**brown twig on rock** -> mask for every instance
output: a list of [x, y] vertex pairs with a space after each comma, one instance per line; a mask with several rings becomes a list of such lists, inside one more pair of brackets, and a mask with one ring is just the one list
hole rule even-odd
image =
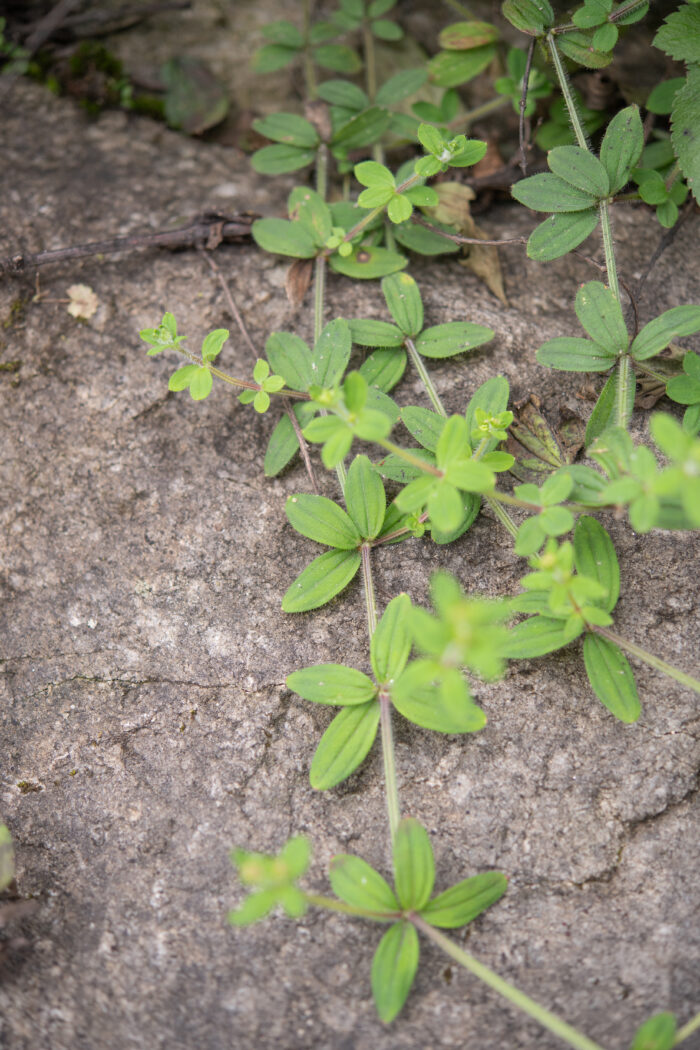
[[186, 226], [170, 231], [140, 234], [30, 254], [17, 254], [0, 260], [0, 276], [15, 276], [50, 263], [83, 258], [98, 254], [110, 254], [141, 248], [158, 247], [173, 250], [192, 248], [214, 247], [219, 243], [237, 243], [247, 240], [250, 235], [250, 228], [255, 217], [251, 215], [225, 216], [205, 214]]

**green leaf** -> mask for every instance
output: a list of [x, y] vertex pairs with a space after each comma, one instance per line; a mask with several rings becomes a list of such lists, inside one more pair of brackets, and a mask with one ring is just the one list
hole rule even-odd
[[583, 650], [585, 666], [589, 681], [595, 693], [607, 709], [616, 717], [626, 723], [636, 722], [641, 712], [641, 707], [633, 674], [628, 661], [620, 649], [610, 641], [594, 633], [586, 633]]
[[359, 371], [367, 383], [369, 387], [376, 386], [380, 391], [388, 392], [399, 382], [405, 370], [407, 357], [404, 350], [397, 348], [390, 349], [380, 349], [369, 355], [361, 365]]
[[402, 1008], [413, 984], [419, 961], [419, 947], [418, 936], [414, 926], [405, 920], [393, 925], [383, 936], [374, 956], [371, 974], [372, 991], [378, 1015], [383, 1022], [389, 1023], [396, 1017]]
[[296, 187], [291, 191], [288, 201], [289, 218], [298, 220], [305, 226], [319, 246], [324, 244], [331, 234], [332, 230], [332, 221], [329, 207], [318, 193], [308, 187]]
[[618, 40], [619, 32], [617, 25], [610, 23], [606, 23], [597, 28], [592, 39], [592, 47], [595, 52], [607, 53], [612, 51]]
[[629, 339], [619, 300], [615, 297], [611, 290], [598, 281], [589, 281], [578, 289], [575, 308], [579, 321], [592, 339], [603, 348], [614, 354], [620, 354], [627, 351]]
[[427, 70], [424, 66], [420, 68], [401, 70], [383, 83], [377, 92], [376, 99], [377, 104], [381, 106], [391, 106], [416, 93], [423, 85], [427, 79]]
[[364, 860], [356, 856], [340, 854], [333, 857], [329, 869], [329, 878], [333, 891], [339, 899], [352, 907], [380, 913], [396, 913], [400, 911], [396, 896], [384, 878]]
[[589, 151], [578, 146], [560, 146], [549, 151], [547, 159], [548, 166], [552, 172], [573, 186], [596, 198], [602, 198], [607, 196], [609, 192], [609, 180], [607, 172], [601, 161]]
[[336, 72], [350, 74], [358, 72], [362, 67], [362, 63], [357, 53], [351, 48], [345, 45], [329, 44], [315, 47], [312, 52], [315, 62], [323, 68]]
[[407, 817], [400, 821], [394, 840], [393, 850], [394, 883], [397, 896], [402, 908], [407, 911], [421, 911], [428, 903], [434, 885], [435, 871], [433, 852], [428, 834], [423, 827], [415, 818]]
[[374, 36], [381, 40], [390, 41], [396, 41], [402, 39], [403, 35], [403, 30], [398, 24], [390, 20], [384, 19], [379, 19], [371, 22], [371, 30]]
[[630, 348], [631, 355], [637, 360], [645, 360], [659, 353], [669, 345], [673, 340], [693, 334], [700, 330], [700, 306], [689, 305], [676, 307], [666, 311], [646, 325], [635, 338]]
[[293, 222], [277, 218], [265, 218], [254, 221], [251, 229], [252, 235], [257, 244], [267, 252], [301, 258], [313, 258], [317, 253], [317, 248], [309, 231], [299, 222]]
[[363, 186], [370, 187], [376, 186], [387, 187], [393, 189], [395, 186], [395, 179], [392, 173], [386, 166], [375, 161], [365, 161], [355, 165], [354, 172], [356, 178]]
[[[266, 477], [273, 477], [280, 473], [293, 457], [299, 449], [299, 443], [292, 423], [288, 416], [284, 414], [277, 424], [270, 438], [264, 460], [264, 471]], [[292, 409], [302, 429], [313, 415], [316, 406], [308, 403], [294, 405]]]
[[600, 149], [600, 159], [609, 176], [611, 194], [618, 193], [628, 182], [632, 168], [637, 164], [644, 145], [644, 133], [638, 107], [633, 105], [619, 111], [608, 125]]
[[451, 24], [441, 31], [438, 38], [439, 46], [447, 50], [468, 50], [498, 41], [500, 34], [495, 26], [485, 22], [477, 21], [464, 21]]
[[394, 7], [397, 1], [398, 0], [373, 0], [369, 5], [367, 13], [370, 18], [377, 18], [382, 16]]
[[282, 600], [282, 610], [287, 613], [302, 612], [317, 608], [329, 601], [344, 589], [356, 574], [360, 566], [361, 558], [359, 552], [347, 550], [331, 550], [313, 560], [289, 587]]
[[671, 1050], [676, 1042], [676, 1020], [675, 1015], [669, 1012], [660, 1012], [650, 1018], [640, 1026], [635, 1035], [630, 1050]]
[[535, 211], [552, 212], [579, 212], [595, 205], [595, 196], [570, 184], [556, 174], [550, 173], [543, 173], [521, 180], [511, 187], [511, 194], [516, 200]]
[[15, 871], [14, 858], [14, 854], [11, 835], [6, 825], [0, 823], [0, 892], [7, 888], [14, 878]]
[[296, 171], [313, 163], [316, 157], [316, 150], [300, 149], [299, 147], [278, 144], [264, 147], [254, 153], [251, 158], [251, 165], [255, 171], [262, 174], [275, 175]]
[[677, 403], [688, 405], [695, 404], [700, 402], [700, 380], [684, 375], [680, 375], [673, 378], [667, 383], [666, 392], [667, 396]]
[[191, 55], [181, 55], [170, 59], [161, 67], [160, 74], [166, 89], [164, 112], [167, 123], [171, 127], [180, 129], [189, 135], [198, 135], [220, 123], [226, 115], [229, 105], [227, 92], [205, 62]]
[[[382, 476], [387, 479], [405, 485], [416, 480], [426, 478], [425, 484], [430, 488], [432, 484], [431, 479], [427, 478], [424, 472], [410, 464], [406, 463], [404, 459], [394, 454], [390, 454], [381, 460], [377, 468]], [[414, 456], [435, 467], [435, 457], [429, 452], [421, 448], [412, 448], [407, 450]], [[411, 511], [417, 509], [412, 506]], [[425, 504], [421, 503], [418, 509]], [[402, 511], [406, 509], [401, 507]]]
[[593, 45], [594, 30], [584, 30], [584, 31], [568, 33], [557, 38], [560, 51], [568, 57], [588, 68], [598, 69], [609, 65], [612, 60], [612, 54], [608, 52], [601, 52], [596, 50]]
[[296, 391], [306, 391], [315, 379], [312, 372], [312, 354], [305, 342], [292, 332], [272, 332], [265, 345], [265, 353], [274, 373], [283, 377], [287, 386]]
[[388, 216], [392, 223], [399, 224], [408, 220], [413, 212], [413, 207], [410, 201], [404, 195], [395, 195], [388, 203], [387, 212]]
[[368, 676], [358, 670], [337, 664], [320, 664], [293, 672], [286, 679], [287, 687], [306, 700], [324, 704], [348, 706], [367, 703], [376, 696], [377, 687]]
[[203, 400], [208, 396], [211, 391], [213, 383], [213, 378], [211, 372], [205, 367], [196, 368], [189, 383], [190, 396], [195, 400]]
[[617, 603], [620, 587], [620, 573], [618, 559], [610, 536], [604, 528], [596, 519], [585, 515], [580, 517], [577, 523], [574, 536], [574, 557], [576, 569], [579, 574], [593, 578], [605, 588], [606, 598], [600, 603], [606, 611], [611, 612]]
[[685, 3], [681, 5], [679, 9], [666, 17], [663, 25], [659, 29], [653, 41], [654, 46], [665, 52], [677, 61], [685, 61], [689, 63], [700, 63], [700, 8], [694, 4]]
[[[617, 390], [619, 381], [619, 376], [617, 368], [605, 382], [589, 419], [585, 433], [585, 443], [586, 447], [607, 430], [614, 422]], [[631, 382], [630, 386], [632, 403], [634, 397], [635, 385]]]
[[479, 731], [486, 723], [486, 715], [471, 699], [468, 688], [460, 672], [453, 668], [445, 669], [437, 662], [425, 659], [412, 661], [396, 682], [392, 691], [392, 701], [397, 710], [410, 721], [423, 728], [444, 733], [462, 733]]
[[278, 44], [264, 45], [253, 54], [252, 67], [254, 72], [262, 74], [273, 72], [283, 68], [300, 57], [300, 51], [295, 47], [291, 47]]
[[383, 523], [386, 507], [386, 500], [383, 483], [367, 457], [359, 454], [353, 461], [348, 472], [345, 493], [346, 506], [355, 528], [363, 539], [374, 539], [379, 533]]
[[[509, 397], [509, 387], [508, 380], [503, 376], [494, 376], [481, 385], [475, 392], [468, 404], [465, 414], [468, 435], [476, 426], [476, 413], [479, 408], [489, 415], [496, 416], [507, 409]], [[494, 440], [488, 447], [489, 449], [496, 446], [498, 442]]]
[[[393, 231], [396, 241], [404, 247], [419, 254], [428, 256], [446, 254], [457, 254], [460, 250], [460, 245], [422, 226], [411, 222], [398, 225]], [[451, 228], [440, 223], [433, 222], [432, 226], [438, 229], [443, 229], [450, 233], [455, 231]]]
[[573, 372], [607, 371], [615, 364], [616, 355], [609, 352], [607, 348], [587, 339], [576, 337], [559, 337], [551, 340], [540, 346], [536, 353], [536, 359], [540, 364], [561, 370]]
[[333, 501], [322, 496], [313, 494], [296, 494], [288, 498], [285, 510], [288, 519], [297, 532], [319, 543], [344, 550], [355, 550], [361, 542], [361, 537], [349, 515]]
[[403, 593], [396, 596], [388, 605], [371, 639], [370, 646], [371, 663], [377, 681], [381, 684], [390, 682], [401, 674], [409, 657], [412, 645], [411, 635], [407, 623], [411, 604], [409, 596]]
[[312, 358], [312, 372], [314, 383], [324, 388], [330, 388], [336, 385], [341, 381], [350, 358], [352, 346], [352, 340], [348, 322], [341, 318], [336, 318], [324, 327], [314, 347]]
[[445, 358], [470, 350], [487, 342], [494, 338], [494, 331], [488, 327], [466, 322], [451, 322], [425, 329], [416, 340], [416, 348], [421, 355], [430, 358]]
[[287, 20], [277, 20], [261, 27], [261, 32], [265, 38], [275, 43], [286, 45], [287, 47], [300, 48], [303, 46], [303, 38], [301, 33], [297, 27], [291, 22]]
[[381, 283], [382, 290], [389, 310], [394, 320], [403, 333], [411, 337], [416, 336], [421, 330], [423, 326], [423, 306], [417, 283], [410, 275], [401, 273], [387, 277]]
[[501, 872], [489, 871], [463, 880], [437, 896], [429, 902], [422, 912], [422, 916], [430, 925], [442, 928], [453, 929], [466, 925], [503, 896], [507, 890], [508, 880]]
[[659, 115], [667, 115], [671, 113], [675, 96], [678, 90], [682, 88], [686, 82], [685, 78], [681, 77], [674, 77], [660, 83], [652, 90], [647, 98], [645, 105], [646, 111]]
[[252, 125], [255, 131], [274, 142], [310, 149], [315, 149], [319, 142], [319, 136], [314, 126], [301, 116], [289, 113], [274, 113], [264, 118], [255, 120]]
[[249, 894], [239, 908], [230, 910], [227, 917], [229, 923], [236, 926], [244, 926], [249, 925], [266, 917], [279, 900], [276, 892], [272, 890], [263, 890]]
[[401, 417], [402, 421], [411, 434], [419, 441], [422, 446], [430, 451], [435, 452], [437, 444], [446, 423], [446, 419], [434, 412], [425, 408], [417, 406], [407, 406], [401, 410]]
[[403, 345], [404, 334], [398, 327], [387, 322], [370, 319], [361, 319], [349, 321], [353, 343], [370, 347], [399, 347]]
[[355, 84], [345, 80], [333, 79], [321, 83], [317, 89], [317, 93], [320, 98], [332, 105], [358, 111], [366, 109], [369, 105], [369, 99], [365, 92]]
[[551, 261], [564, 255], [583, 242], [594, 230], [598, 224], [599, 216], [596, 207], [567, 214], [554, 214], [537, 226], [528, 239], [527, 254], [531, 259], [541, 262]]
[[[672, 130], [671, 141], [685, 179], [696, 201], [700, 201], [700, 64], [691, 64], [688, 69], [686, 84], [676, 94], [671, 115], [671, 124]], [[700, 14], [700, 10], [696, 8], [696, 15]]]
[[496, 50], [495, 46], [491, 44], [465, 51], [442, 51], [428, 62], [428, 68], [431, 82], [438, 87], [447, 88], [456, 87], [474, 78], [489, 65], [495, 56]]
[[217, 329], [210, 332], [205, 338], [202, 345], [202, 361], [212, 361], [218, 356], [224, 344], [228, 339], [230, 334], [228, 329]]
[[352, 255], [343, 258], [337, 254], [330, 256], [329, 265], [334, 271], [355, 279], [373, 279], [396, 273], [407, 265], [408, 261], [405, 257], [385, 248], [362, 245], [354, 249]]
[[353, 773], [363, 761], [369, 752], [375, 739], [380, 717], [379, 703], [374, 700], [366, 704], [344, 707], [334, 719], [321, 738], [310, 768], [310, 785], [317, 790], [328, 790], [340, 783]]
[[503, 655], [509, 659], [535, 658], [555, 651], [569, 644], [572, 639], [565, 631], [565, 621], [541, 615], [536, 615], [510, 628]]
[[554, 12], [548, 0], [505, 0], [502, 6], [502, 12], [505, 18], [516, 28], [523, 32], [533, 36], [542, 36], [546, 30], [554, 24]]
[[391, 115], [388, 110], [381, 107], [374, 106], [354, 117], [338, 129], [334, 134], [331, 143], [334, 152], [340, 149], [345, 153], [357, 149], [361, 149], [378, 141], [386, 130], [391, 120]]

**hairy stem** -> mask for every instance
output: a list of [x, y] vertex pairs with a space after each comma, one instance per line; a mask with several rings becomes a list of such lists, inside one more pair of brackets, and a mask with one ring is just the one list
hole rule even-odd
[[404, 343], [412, 362], [418, 373], [428, 396], [436, 412], [442, 417], [447, 418], [447, 413], [438, 394], [431, 377], [424, 363], [422, 358], [418, 352], [412, 338], [406, 337]]
[[[390, 838], [392, 846], [400, 820], [400, 806], [397, 786], [395, 752], [391, 719], [392, 707], [390, 695], [380, 690], [379, 696], [381, 737], [385, 783], [385, 792], [390, 832]], [[377, 619], [374, 587], [371, 563], [371, 545], [368, 541], [361, 546], [361, 562], [367, 617], [368, 631], [370, 642], [377, 626]]]
[[529, 997], [457, 945], [439, 930], [431, 926], [419, 915], [413, 915], [411, 919], [415, 926], [456, 962], [481, 980], [515, 1006], [566, 1042], [576, 1050], [603, 1050], [600, 1046]]
[[590, 625], [589, 629], [610, 641], [655, 669], [696, 692], [700, 693], [700, 681], [692, 676], [669, 664], [641, 647], [619, 635], [607, 627]]
[[547, 42], [552, 60], [567, 109], [570, 121], [578, 144], [582, 149], [591, 150], [571, 91], [567, 74], [558, 51], [553, 34], [550, 32], [547, 36]]
[[396, 775], [396, 767], [392, 723], [392, 708], [390, 696], [380, 693], [379, 701], [380, 705], [380, 722], [386, 799], [391, 841], [393, 845], [400, 821], [401, 815]]
[[[326, 256], [322, 253], [315, 258], [314, 265], [314, 344], [318, 341], [323, 329], [326, 263]], [[328, 169], [328, 153], [326, 145], [321, 145], [316, 155], [316, 191], [324, 202], [327, 191]], [[342, 460], [335, 468], [342, 495], [344, 495], [347, 476]], [[321, 415], [327, 414], [323, 409]]]

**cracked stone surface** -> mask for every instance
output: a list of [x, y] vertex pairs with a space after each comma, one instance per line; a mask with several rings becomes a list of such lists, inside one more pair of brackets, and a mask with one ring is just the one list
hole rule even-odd
[[[167, 393], [168, 361], [147, 359], [136, 334], [170, 308], [195, 343], [210, 327], [231, 326], [220, 286], [196, 252], [150, 252], [54, 266], [42, 273], [40, 302], [29, 278], [0, 284], [0, 362], [18, 361], [16, 371], [0, 371], [2, 406], [2, 661], [0, 665], [1, 813], [16, 841], [19, 891], [40, 901], [39, 911], [21, 925], [29, 946], [6, 959], [0, 977], [0, 1044], [8, 1050], [122, 1048], [385, 1050], [472, 1046], [526, 1050], [560, 1045], [427, 945], [409, 1004], [391, 1029], [376, 1021], [368, 979], [377, 928], [317, 913], [234, 932], [224, 918], [240, 894], [226, 853], [234, 844], [272, 852], [292, 833], [309, 834], [315, 847], [309, 886], [326, 893], [325, 869], [334, 852], [357, 852], [389, 874], [381, 763], [378, 750], [342, 788], [320, 795], [307, 784], [310, 759], [330, 715], [290, 695], [284, 677], [298, 666], [334, 660], [367, 667], [362, 593], [357, 582], [323, 612], [288, 618], [278, 611], [283, 590], [319, 548], [294, 534], [284, 518], [284, 499], [307, 482], [299, 465], [272, 482], [261, 477], [261, 453], [274, 420], [245, 410], [223, 389], [201, 405]], [[490, 721], [474, 738], [439, 737], [398, 722], [397, 755], [403, 810], [420, 818], [433, 836], [440, 887], [494, 866], [510, 877], [507, 897], [455, 938], [503, 975], [607, 1047], [627, 1046], [636, 1025], [657, 1009], [671, 1009], [687, 1021], [700, 999], [697, 697], [645, 667], [635, 667], [644, 710], [638, 725], [618, 725], [590, 694], [578, 646], [545, 660], [514, 664], [503, 683], [475, 687]], [[18, 83], [4, 117], [0, 253], [53, 247], [173, 224], [208, 209], [279, 212], [292, 181], [262, 181], [230, 148], [185, 140], [148, 122], [111, 113], [90, 124], [75, 105]], [[539, 267], [515, 248], [502, 253], [510, 307], [504, 308], [456, 261], [414, 264], [430, 323], [468, 318], [497, 330], [493, 345], [432, 370], [449, 409], [460, 411], [477, 385], [498, 371], [508, 376], [516, 399], [538, 392], [549, 420], [589, 412], [584, 378], [547, 372], [533, 362], [540, 341], [569, 331], [575, 290], [592, 272], [581, 258]], [[692, 673], [697, 650], [697, 542], [663, 531], [641, 538], [609, 518], [624, 573], [616, 629]], [[424, 601], [432, 570], [447, 567], [475, 594], [513, 592], [523, 566], [492, 519], [483, 515], [468, 534], [447, 550], [414, 541], [377, 553], [376, 576], [381, 604], [401, 588]], [[272, 329], [292, 328], [310, 337], [310, 307], [294, 316], [284, 297], [285, 264], [250, 247], [228, 247], [215, 255], [259, 347]], [[696, 219], [690, 219], [657, 266], [641, 306], [642, 322], [674, 304], [700, 300]], [[659, 232], [639, 211], [615, 216], [622, 274], [640, 275]], [[384, 316], [379, 287], [335, 278], [329, 284], [328, 316]], [[101, 305], [89, 322], [75, 322], [61, 301], [76, 281], [91, 285]], [[532, 218], [503, 205], [482, 218], [489, 233], [510, 237], [530, 230]], [[230, 372], [250, 372], [253, 360], [235, 335], [223, 361]], [[402, 404], [421, 401], [417, 381], [409, 375], [397, 393]]]

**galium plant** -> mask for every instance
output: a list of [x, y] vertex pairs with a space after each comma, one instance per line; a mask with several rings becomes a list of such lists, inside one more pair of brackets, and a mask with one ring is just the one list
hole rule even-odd
[[[464, 926], [501, 898], [508, 883], [501, 872], [477, 873], [434, 896], [435, 866], [431, 841], [418, 819], [401, 815], [392, 729], [395, 713], [429, 732], [477, 733], [487, 721], [466, 676], [489, 683], [503, 675], [508, 660], [540, 657], [583, 639], [583, 664], [593, 692], [614, 718], [633, 724], [642, 707], [627, 653], [699, 693], [699, 681], [615, 632], [613, 616], [622, 585], [613, 540], [592, 512], [611, 509], [642, 533], [654, 528], [700, 529], [700, 367], [692, 350], [682, 357], [682, 371], [666, 380], [654, 362], [675, 340], [700, 331], [700, 306], [677, 306], [630, 333], [623, 313], [610, 212], [613, 200], [634, 199], [656, 205], [661, 223], [670, 226], [700, 163], [696, 145], [676, 142], [689, 119], [699, 56], [685, 38], [699, 8], [685, 3], [657, 34], [657, 44], [689, 63], [687, 80], [656, 93], [650, 113], [672, 112], [673, 134], [646, 146], [639, 109], [629, 105], [609, 120], [596, 153], [589, 142], [598, 118], [587, 117], [568, 81], [567, 62], [600, 69], [610, 61], [621, 30], [645, 16], [647, 0], [587, 0], [559, 27], [548, 0], [505, 0], [502, 13], [531, 40], [528, 52], [510, 49], [493, 100], [478, 112], [479, 117], [511, 101], [526, 119], [556, 83], [561, 94], [551, 105], [549, 172], [522, 179], [513, 189], [514, 199], [549, 216], [529, 237], [527, 254], [541, 261], [557, 259], [600, 231], [607, 281], [588, 281], [576, 294], [575, 313], [586, 334], [551, 339], [538, 349], [538, 361], [550, 368], [607, 375], [586, 431], [586, 449], [593, 466], [565, 461], [541, 418], [530, 431], [514, 421], [506, 378], [495, 375], [476, 390], [461, 413], [447, 414], [425, 362], [465, 353], [492, 340], [494, 331], [466, 320], [425, 327], [422, 297], [398, 246], [430, 255], [457, 251], [455, 228], [430, 221], [442, 195], [437, 176], [480, 161], [487, 147], [454, 127], [470, 125], [454, 88], [486, 68], [498, 53], [500, 31], [487, 23], [460, 22], [441, 33], [441, 52], [422, 69], [403, 71], [378, 84], [375, 40], [398, 40], [403, 30], [391, 19], [393, 0], [343, 0], [328, 21], [312, 24], [307, 3], [303, 29], [283, 20], [265, 27], [267, 42], [253, 60], [260, 73], [299, 62], [312, 106], [306, 117], [276, 113], [255, 124], [272, 142], [253, 155], [254, 170], [271, 175], [314, 167], [316, 189], [300, 184], [288, 196], [288, 218], [257, 219], [252, 234], [261, 249], [291, 258], [313, 284], [313, 348], [292, 332], [273, 332], [249, 379], [231, 376], [214, 364], [230, 333], [220, 328], [206, 336], [199, 356], [186, 351], [172, 314], [141, 334], [153, 354], [174, 350], [189, 359], [170, 379], [170, 388], [203, 400], [217, 378], [241, 390], [239, 400], [264, 414], [278, 401], [287, 409], [272, 432], [264, 462], [265, 475], [276, 476], [307, 443], [320, 446], [320, 461], [337, 475], [341, 501], [298, 491], [287, 500], [287, 520], [302, 537], [327, 547], [289, 585], [281, 605], [286, 614], [306, 613], [334, 600], [359, 573], [364, 587], [368, 638], [368, 668], [323, 662], [291, 672], [286, 684], [303, 701], [339, 708], [316, 749], [309, 773], [312, 787], [326, 791], [351, 776], [380, 736], [393, 870], [390, 881], [359, 857], [341, 855], [330, 863], [331, 898], [301, 888], [311, 855], [306, 838], [291, 838], [276, 858], [236, 849], [231, 857], [250, 895], [228, 917], [235, 926], [255, 922], [279, 907], [292, 919], [312, 905], [385, 925], [371, 968], [372, 990], [380, 1019], [393, 1021], [409, 994], [419, 962], [419, 934], [573, 1048], [601, 1050], [597, 1044], [508, 983], [440, 931]], [[466, 533], [486, 504], [530, 564], [518, 596], [489, 601], [468, 596], [455, 576], [438, 571], [431, 583], [432, 612], [415, 605], [406, 592], [394, 596], [379, 617], [371, 568], [374, 549], [427, 535], [440, 546]], [[337, 318], [325, 323], [326, 268], [353, 278], [380, 279], [390, 320]], [[660, 456], [628, 434], [637, 374], [667, 383], [669, 397], [686, 407], [683, 425], [663, 412], [651, 416], [651, 434]], [[700, 1014], [678, 1030], [672, 1013], [650, 1017], [632, 1037], [631, 1050], [669, 1050], [700, 1028]], [[411, 362], [431, 405], [398, 406], [390, 395]], [[501, 480], [509, 471], [521, 482], [531, 468], [501, 447], [512, 431], [538, 458], [538, 477], [511, 488]], [[422, 149], [422, 154], [394, 171], [384, 157], [387, 131]], [[414, 102], [411, 115], [393, 111], [429, 79], [445, 91], [439, 102]], [[319, 81], [319, 69], [355, 75], [364, 63], [365, 86], [335, 78]], [[343, 200], [327, 201], [330, 162], [342, 184]], [[353, 346], [370, 351], [356, 370], [349, 367]], [[400, 426], [418, 445], [407, 445], [396, 432]], [[566, 141], [564, 113], [575, 141]], [[347, 462], [357, 440], [364, 449]], [[358, 185], [352, 201], [350, 172]]]

